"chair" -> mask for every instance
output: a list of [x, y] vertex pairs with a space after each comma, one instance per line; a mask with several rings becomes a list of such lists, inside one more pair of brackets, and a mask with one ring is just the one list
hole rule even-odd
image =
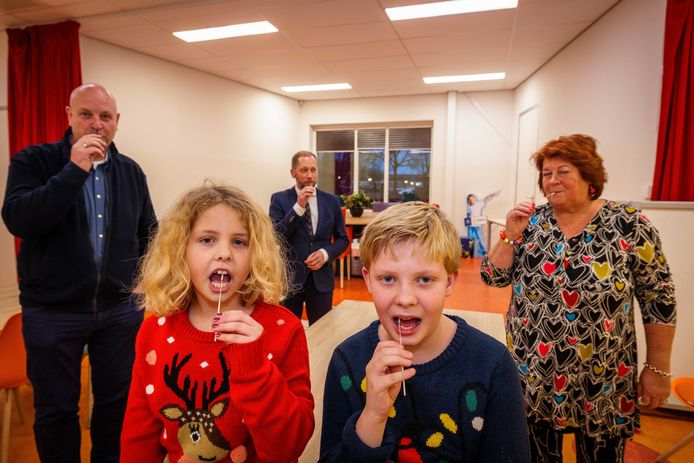
[[[672, 385], [672, 391], [676, 398], [688, 407], [694, 410], [694, 377], [681, 377], [673, 380]], [[659, 455], [655, 462], [661, 462], [666, 460], [675, 453], [694, 440], [694, 431], [693, 431], [687, 435], [665, 452]]]
[[0, 447], [0, 463], [8, 463], [9, 441], [9, 436], [11, 421], [12, 396], [14, 398], [20, 422], [24, 424], [24, 416], [18, 392], [20, 386], [29, 384], [26, 369], [26, 353], [22, 335], [22, 322], [21, 313], [16, 313], [9, 318], [0, 334], [0, 389], [2, 393], [3, 414], [2, 433]]
[[[347, 280], [351, 279], [351, 248], [353, 237], [353, 227], [349, 224], [346, 229], [349, 245], [338, 258], [339, 263], [340, 281], [340, 288], [342, 289], [344, 286], [344, 262], [347, 258]], [[346, 208], [342, 206], [341, 211], [342, 209], [343, 221], [346, 217]]]

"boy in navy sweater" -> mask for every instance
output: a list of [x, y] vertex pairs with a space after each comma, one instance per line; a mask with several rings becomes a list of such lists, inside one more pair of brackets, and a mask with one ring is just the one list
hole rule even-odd
[[458, 234], [454, 226], [438, 208], [419, 202], [410, 202], [387, 209], [366, 227], [360, 246], [364, 280], [373, 297], [379, 320], [337, 346], [329, 365], [326, 379], [320, 461], [347, 462], [466, 462], [470, 461], [529, 462], [528, 434], [520, 383], [513, 360], [502, 344], [467, 324], [461, 317], [442, 315], [445, 298], [452, 293], [458, 274], [461, 252]]

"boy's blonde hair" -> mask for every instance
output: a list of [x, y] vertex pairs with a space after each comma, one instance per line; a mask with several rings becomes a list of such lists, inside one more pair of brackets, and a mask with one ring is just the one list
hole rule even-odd
[[240, 290], [244, 302], [247, 306], [253, 304], [260, 296], [268, 303], [277, 304], [286, 296], [288, 278], [284, 255], [280, 248], [270, 219], [251, 197], [238, 188], [226, 185], [215, 185], [208, 181], [203, 186], [195, 188], [183, 194], [159, 225], [158, 229], [141, 264], [135, 291], [138, 295], [140, 306], [161, 316], [167, 315], [179, 309], [187, 308], [194, 297], [194, 291], [185, 254], [192, 228], [200, 215], [208, 209], [219, 204], [224, 204], [237, 212], [249, 235], [249, 249], [251, 258], [250, 273]]
[[365, 268], [369, 269], [374, 260], [383, 253], [391, 254], [394, 246], [401, 242], [412, 240], [424, 250], [425, 256], [436, 262], [441, 262], [449, 275], [458, 270], [462, 252], [458, 232], [453, 224], [439, 208], [422, 202], [408, 202], [390, 207], [379, 213], [373, 221], [365, 228], [360, 243], [360, 257]]

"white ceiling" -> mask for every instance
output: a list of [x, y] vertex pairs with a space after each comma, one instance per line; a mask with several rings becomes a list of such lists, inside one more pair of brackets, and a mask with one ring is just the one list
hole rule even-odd
[[[512, 89], [516, 87], [620, 0], [520, 0], [516, 9], [393, 22], [386, 15], [383, 8], [425, 2], [430, 0], [230, 0], [224, 1], [136, 0], [0, 0], [0, 28], [14, 28], [73, 19], [81, 24], [80, 33], [86, 36], [280, 94], [303, 100], [439, 93], [450, 90], [465, 91]], [[194, 43], [187, 43], [173, 36], [171, 32], [255, 21], [268, 20], [279, 29], [278, 33]], [[505, 71], [506, 79], [499, 81], [428, 85], [422, 83], [422, 77]], [[285, 94], [280, 86], [349, 82], [352, 90]]]

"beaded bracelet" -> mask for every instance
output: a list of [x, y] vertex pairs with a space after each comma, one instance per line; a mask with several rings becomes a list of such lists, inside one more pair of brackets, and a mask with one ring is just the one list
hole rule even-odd
[[504, 229], [500, 230], [499, 235], [500, 239], [506, 244], [510, 246], [514, 246], [518, 244], [522, 243], [522, 236], [518, 236], [515, 240], [512, 240], [507, 237]]
[[670, 378], [674, 375], [670, 372], [668, 372], [661, 370], [654, 366], [646, 362], [642, 363], [646, 369], [647, 368], [658, 375], [662, 377]]

